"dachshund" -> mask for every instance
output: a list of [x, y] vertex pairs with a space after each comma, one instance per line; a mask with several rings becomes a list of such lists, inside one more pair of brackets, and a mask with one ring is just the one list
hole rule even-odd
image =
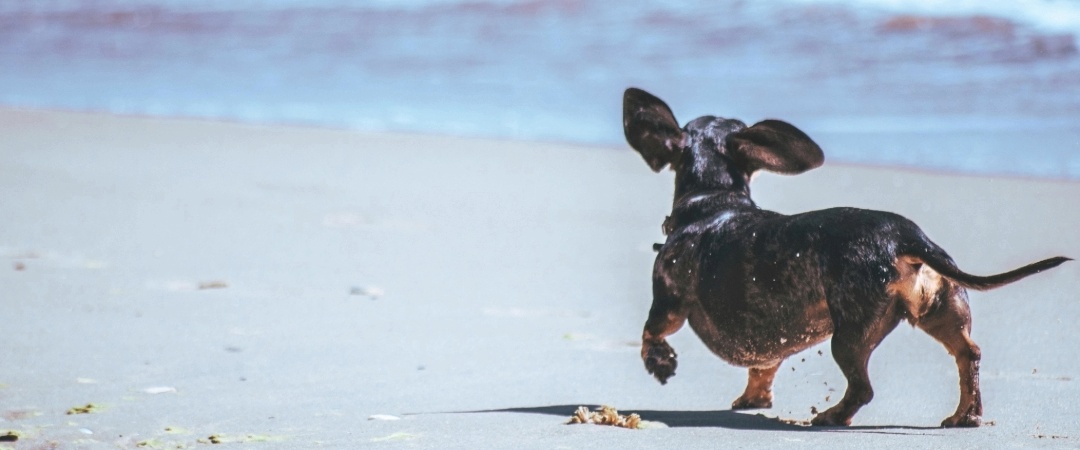
[[1068, 262], [1068, 257], [1051, 258], [996, 275], [976, 276], [965, 272], [913, 222], [895, 213], [851, 208], [833, 208], [788, 216], [759, 208], [750, 197], [749, 181], [758, 169], [783, 174], [799, 174], [824, 164], [823, 150], [803, 132], [782, 120], [765, 120], [748, 127], [741, 120], [702, 116], [680, 127], [668, 105], [642, 89], [628, 88], [624, 95], [623, 123], [626, 140], [656, 173], [668, 166], [675, 172], [674, 207], [662, 226], [667, 240], [658, 246], [653, 272], [653, 300], [643, 332], [641, 355], [647, 370], [663, 385], [675, 374], [677, 354], [664, 338], [678, 331], [686, 321], [711, 352], [733, 365], [750, 368], [745, 392], [733, 402], [732, 409], [771, 408], [773, 379], [783, 359], [831, 338], [832, 355], [848, 382], [845, 394], [836, 405], [815, 415], [813, 426], [848, 426], [859, 409], [873, 399], [867, 367], [872, 351], [904, 319], [942, 343], [955, 359], [960, 377], [960, 401], [955, 413], [940, 424], [944, 427], [980, 427], [982, 407], [979, 379], [980, 348], [970, 339], [971, 317], [966, 289], [989, 290]]

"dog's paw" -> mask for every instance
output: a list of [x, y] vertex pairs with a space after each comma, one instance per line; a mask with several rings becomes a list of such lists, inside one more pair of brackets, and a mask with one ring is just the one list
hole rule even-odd
[[976, 415], [966, 414], [961, 415], [954, 415], [942, 420], [941, 427], [945, 428], [964, 427], [969, 428], [980, 427], [982, 423], [980, 417]]
[[816, 415], [811, 421], [811, 426], [850, 426], [852, 417], [848, 415], [838, 413], [835, 407], [827, 410]]
[[677, 355], [671, 346], [665, 340], [653, 343], [644, 343], [642, 351], [642, 355], [647, 371], [655, 377], [661, 384], [665, 384], [669, 378], [675, 375], [675, 370], [677, 366]]
[[731, 406], [731, 410], [752, 409], [766, 409], [772, 407], [772, 397], [756, 396], [750, 397], [743, 395], [734, 401]]

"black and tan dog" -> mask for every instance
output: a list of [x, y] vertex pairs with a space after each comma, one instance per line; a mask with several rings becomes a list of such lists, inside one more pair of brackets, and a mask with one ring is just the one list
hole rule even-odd
[[732, 364], [749, 368], [749, 381], [744, 393], [733, 403], [732, 409], [771, 407], [773, 379], [783, 359], [832, 337], [832, 353], [849, 384], [841, 402], [813, 418], [814, 425], [849, 425], [854, 414], [874, 396], [866, 368], [872, 351], [904, 319], [941, 341], [957, 362], [960, 378], [960, 401], [956, 413], [942, 421], [942, 426], [979, 426], [982, 409], [979, 381], [980, 348], [970, 338], [971, 317], [965, 288], [987, 291], [1061, 264], [1070, 258], [1053, 257], [1003, 274], [983, 277], [965, 273], [911, 221], [894, 213], [848, 208], [836, 208], [788, 216], [760, 209], [750, 198], [748, 182], [757, 169], [795, 175], [822, 165], [823, 152], [807, 135], [788, 123], [768, 119], [749, 127], [737, 120], [703, 116], [680, 128], [667, 104], [650, 94], [634, 87], [625, 91], [623, 124], [626, 138], [655, 172], [669, 165], [676, 172], [673, 210], [663, 225], [667, 240], [659, 246], [653, 274], [653, 302], [643, 333], [642, 357], [648, 371], [664, 384], [676, 371], [676, 354], [665, 339], [688, 321], [696, 334], [715, 354]]

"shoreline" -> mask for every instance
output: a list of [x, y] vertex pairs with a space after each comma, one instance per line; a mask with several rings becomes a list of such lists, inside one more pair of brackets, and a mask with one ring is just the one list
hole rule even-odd
[[[631, 150], [624, 145], [611, 145], [555, 140], [532, 140], [493, 136], [458, 135], [435, 132], [392, 130], [378, 130], [358, 128], [338, 127], [311, 122], [263, 122], [224, 117], [172, 116], [132, 113], [118, 113], [106, 110], [49, 108], [28, 108], [0, 105], [0, 112], [39, 114], [62, 114], [109, 117], [156, 121], [178, 121], [199, 123], [233, 125], [247, 127], [273, 129], [319, 130], [367, 135], [402, 136], [421, 136], [434, 139], [469, 140], [492, 142], [502, 142], [510, 144], [521, 143], [610, 151]], [[898, 170], [935, 175], [984, 178], [1002, 178], [1006, 179], [1068, 183], [1080, 183], [1080, 177], [1026, 174], [988, 171], [984, 172], [907, 164], [900, 162], [878, 162], [842, 160], [838, 162], [830, 162], [829, 148], [822, 144], [826, 151], [826, 165], [831, 166], [889, 170]], [[845, 152], [856, 151], [851, 144], [842, 141], [865, 135], [907, 135], [911, 136], [941, 134], [949, 131], [917, 131], [857, 131], [845, 132], [831, 131], [811, 134], [813, 139], [840, 140]], [[1050, 134], [1066, 137], [1075, 136], [1078, 130], [1061, 129]], [[985, 134], [983, 130], [968, 130], [961, 133], [974, 135]], [[1080, 147], [1080, 139], [1074, 143]]]

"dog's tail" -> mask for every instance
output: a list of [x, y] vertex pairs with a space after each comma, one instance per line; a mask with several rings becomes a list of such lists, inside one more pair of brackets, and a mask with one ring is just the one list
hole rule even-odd
[[1056, 267], [1072, 258], [1059, 256], [1038, 261], [1007, 272], [986, 276], [980, 276], [967, 273], [960, 269], [948, 254], [940, 247], [922, 235], [921, 242], [901, 253], [917, 259], [914, 263], [924, 263], [941, 275], [967, 288], [982, 291], [989, 290], [1009, 284], [1034, 274]]

